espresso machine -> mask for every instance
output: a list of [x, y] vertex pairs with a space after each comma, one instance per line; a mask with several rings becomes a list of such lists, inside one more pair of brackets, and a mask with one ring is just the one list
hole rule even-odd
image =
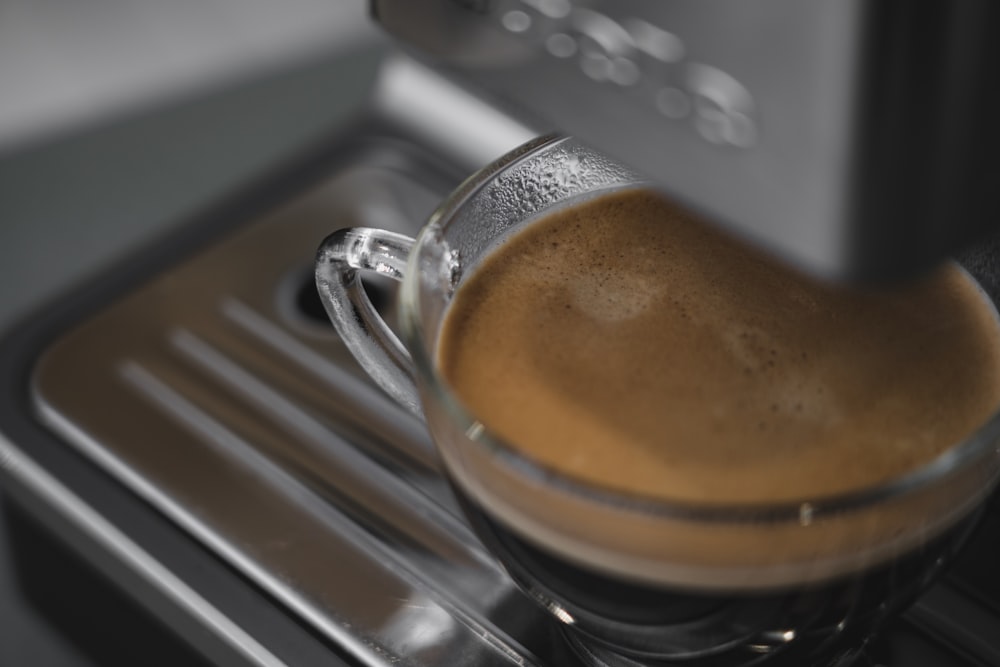
[[373, 0], [374, 19], [419, 56], [515, 115], [577, 136], [654, 178], [673, 198], [799, 266], [830, 279], [878, 279], [915, 273], [996, 227], [998, 180], [992, 157], [1000, 140], [994, 121], [999, 94], [993, 85], [999, 55], [989, 33], [999, 17], [990, 3], [814, 2], [779, 0], [683, 2], [573, 2], [569, 0]]
[[[540, 133], [570, 133], [648, 175], [665, 193], [740, 237], [827, 281], [874, 282], [906, 279], [956, 253], [976, 253], [989, 290], [993, 256], [990, 240], [1000, 208], [1000, 174], [992, 157], [1000, 145], [997, 41], [989, 38], [1000, 12], [989, 0], [927, 2], [840, 0], [371, 0], [371, 16], [394, 40], [363, 113], [342, 132], [18, 325], [0, 345], [0, 466], [7, 491], [208, 664], [243, 666], [423, 667], [581, 664], [546, 616], [519, 591], [470, 530], [447, 486], [424, 426], [374, 387], [330, 328], [312, 287], [312, 257], [319, 240], [335, 227], [366, 224], [412, 234], [467, 174]], [[1000, 502], [992, 500], [979, 533], [953, 568], [871, 647], [863, 667], [987, 667], [1000, 664], [1000, 589], [992, 546], [1000, 532]], [[372, 284], [371, 298], [390, 323], [394, 315], [392, 284]]]

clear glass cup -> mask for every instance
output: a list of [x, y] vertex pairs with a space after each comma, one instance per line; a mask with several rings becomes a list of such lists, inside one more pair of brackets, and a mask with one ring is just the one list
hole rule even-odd
[[[465, 409], [437, 371], [436, 350], [448, 304], [465, 279], [505, 236], [547, 212], [617, 189], [646, 187], [643, 177], [570, 137], [548, 136], [527, 143], [469, 178], [432, 215], [415, 241], [395, 233], [365, 228], [337, 230], [324, 241], [317, 255], [316, 284], [333, 323], [362, 366], [388, 394], [426, 421], [451, 481], [476, 531], [529, 596], [551, 612], [582, 659], [594, 665], [819, 665], [848, 665], [875, 628], [910, 603], [946, 564], [1000, 477], [1000, 418], [994, 417], [972, 436], [922, 468], [885, 484], [834, 498], [809, 498], [765, 506], [672, 503], [612, 492], [569, 478], [535, 461], [493, 433]], [[398, 300], [402, 343], [376, 314], [358, 279], [369, 271], [402, 280]]]

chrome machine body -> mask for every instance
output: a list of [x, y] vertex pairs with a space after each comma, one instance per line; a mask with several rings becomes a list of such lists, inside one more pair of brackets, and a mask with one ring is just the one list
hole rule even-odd
[[437, 68], [511, 112], [546, 128], [568, 131], [647, 173], [674, 197], [739, 234], [824, 277], [855, 280], [904, 276], [927, 266], [987, 232], [1000, 213], [1000, 175], [992, 157], [1000, 146], [1000, 87], [994, 85], [1000, 68], [1000, 52], [989, 32], [1000, 17], [1000, 8], [987, 0], [948, 1], [779, 0], [372, 0], [373, 15], [388, 31]]

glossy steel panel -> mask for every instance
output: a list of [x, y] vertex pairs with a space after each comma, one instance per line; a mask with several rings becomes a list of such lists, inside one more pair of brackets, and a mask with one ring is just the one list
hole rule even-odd
[[[41, 360], [34, 379], [34, 399], [42, 420], [365, 665], [543, 664], [553, 662], [551, 630], [480, 546], [457, 511], [424, 427], [367, 382], [329, 326], [311, 317], [308, 299], [313, 253], [322, 236], [340, 225], [374, 225], [413, 234], [443, 194], [442, 183], [426, 184], [428, 170], [397, 155], [387, 160], [384, 153], [356, 160], [307, 193], [134, 290], [66, 335]], [[391, 299], [384, 309], [391, 320]]]

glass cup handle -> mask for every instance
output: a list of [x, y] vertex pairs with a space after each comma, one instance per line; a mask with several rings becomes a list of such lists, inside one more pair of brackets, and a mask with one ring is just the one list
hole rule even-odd
[[395, 400], [419, 417], [421, 413], [419, 396], [415, 382], [415, 368], [410, 354], [374, 308], [360, 281], [360, 273], [371, 272], [402, 281], [409, 255], [415, 243], [413, 239], [397, 233], [372, 228], [356, 227], [335, 231], [322, 242], [317, 253], [316, 266], [316, 287], [328, 316], [350, 351], [375, 382]]

